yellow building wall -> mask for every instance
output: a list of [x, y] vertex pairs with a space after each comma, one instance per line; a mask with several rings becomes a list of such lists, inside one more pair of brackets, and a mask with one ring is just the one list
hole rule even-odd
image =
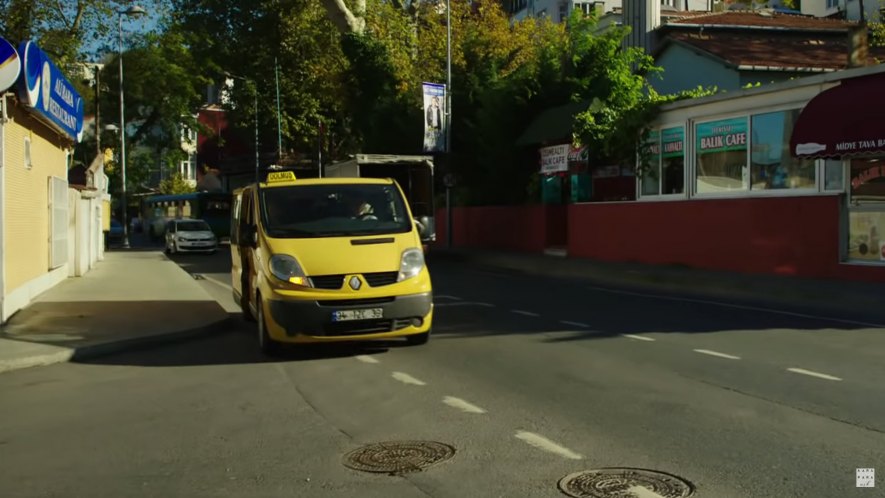
[[[50, 259], [49, 236], [50, 232], [49, 191], [49, 178], [53, 176], [67, 179], [66, 142], [56, 133], [27, 113], [25, 107], [8, 98], [10, 121], [5, 124], [5, 163], [2, 169], [5, 179], [3, 242], [5, 246], [5, 265], [6, 272], [5, 291], [10, 292], [36, 278], [49, 272]], [[32, 168], [28, 169], [25, 164], [25, 137], [30, 138], [30, 144]]]

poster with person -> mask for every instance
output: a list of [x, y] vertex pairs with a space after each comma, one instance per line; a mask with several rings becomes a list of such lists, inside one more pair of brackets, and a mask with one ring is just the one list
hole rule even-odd
[[432, 83], [423, 83], [424, 119], [424, 133], [423, 148], [424, 152], [446, 152], [446, 112], [445, 107], [446, 97], [446, 89], [445, 85]]

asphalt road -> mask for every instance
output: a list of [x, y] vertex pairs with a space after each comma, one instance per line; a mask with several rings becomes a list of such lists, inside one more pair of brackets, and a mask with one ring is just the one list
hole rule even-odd
[[[767, 311], [737, 303], [709, 303], [588, 286], [576, 281], [501, 273], [444, 262], [431, 263], [437, 309], [434, 336], [427, 346], [407, 347], [397, 343], [321, 348], [266, 361], [256, 351], [253, 325], [244, 323], [211, 339], [102, 358], [86, 364], [66, 364], [0, 374], [0, 496], [170, 496], [556, 497], [558, 479], [575, 472], [611, 466], [650, 469], [677, 475], [695, 486], [694, 496], [711, 498], [884, 496], [882, 476], [876, 489], [855, 488], [856, 468], [885, 468], [885, 342], [883, 330], [794, 310]], [[353, 471], [341, 464], [345, 454], [371, 442], [432, 440], [454, 446], [455, 456], [420, 472], [394, 476]], [[232, 313], [237, 311], [230, 295], [227, 253], [210, 256], [174, 256]], [[648, 490], [634, 489], [635, 498], [655, 498]]]

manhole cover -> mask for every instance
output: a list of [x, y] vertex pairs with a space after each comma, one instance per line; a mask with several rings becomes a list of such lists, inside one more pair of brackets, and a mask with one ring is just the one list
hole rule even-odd
[[396, 441], [371, 444], [357, 449], [344, 456], [344, 465], [355, 470], [396, 475], [419, 471], [432, 465], [450, 458], [454, 455], [455, 450], [451, 445], [430, 441]]
[[691, 496], [694, 491], [693, 486], [688, 482], [676, 476], [658, 471], [630, 468], [604, 468], [600, 469], [578, 472], [566, 476], [559, 481], [559, 489], [567, 495], [577, 498], [683, 498]]

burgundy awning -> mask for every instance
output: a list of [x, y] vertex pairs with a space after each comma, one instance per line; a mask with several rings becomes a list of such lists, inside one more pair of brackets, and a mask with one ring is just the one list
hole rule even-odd
[[885, 73], [843, 80], [840, 85], [827, 90], [814, 97], [803, 109], [795, 124], [790, 143], [790, 149], [794, 157], [808, 158], [837, 157], [877, 153], [885, 154], [885, 99], [882, 94], [885, 89]]

